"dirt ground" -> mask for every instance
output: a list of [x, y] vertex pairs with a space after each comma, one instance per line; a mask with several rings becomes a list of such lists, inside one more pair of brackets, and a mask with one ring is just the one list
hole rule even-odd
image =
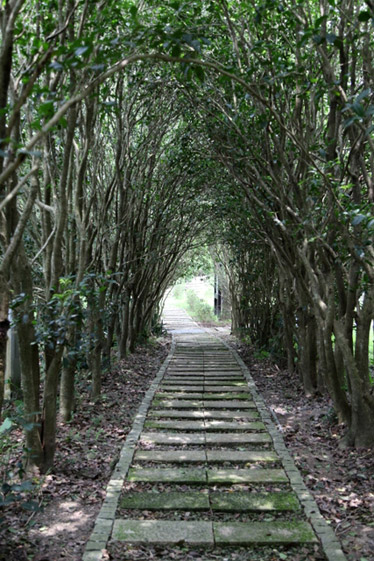
[[30, 513], [15, 505], [8, 507], [0, 516], [0, 561], [81, 561], [82, 555], [105, 494], [105, 488], [137, 411], [146, 391], [168, 353], [171, 339], [164, 338], [151, 345], [139, 347], [135, 353], [117, 364], [111, 371], [104, 374], [102, 400], [97, 403], [89, 402], [89, 379], [79, 380], [79, 401], [73, 420], [65, 425], [59, 423], [57, 447], [54, 470], [41, 478], [37, 499], [42, 510]]
[[340, 448], [339, 442], [344, 433], [344, 426], [337, 425], [330, 400], [326, 397], [310, 398], [305, 397], [297, 374], [291, 375], [287, 370], [281, 370], [268, 361], [256, 361], [250, 349], [231, 341], [249, 368], [259, 390], [272, 412], [274, 419], [283, 435], [286, 445], [316, 501], [322, 514], [334, 529], [336, 534], [349, 561], [374, 561], [374, 450], [364, 449]]
[[[80, 561], [84, 548], [105, 493], [105, 488], [125, 438], [131, 427], [132, 420], [150, 383], [167, 354], [170, 341], [162, 338], [157, 344], [143, 347], [104, 376], [102, 402], [90, 403], [88, 396], [88, 381], [81, 380], [81, 397], [73, 422], [58, 427], [58, 444], [54, 471], [41, 478], [37, 500], [42, 508], [39, 512], [26, 512], [14, 505], [6, 509], [0, 522], [0, 561]], [[335, 529], [349, 561], [374, 561], [374, 452], [370, 450], [341, 449], [338, 443], [345, 429], [336, 425], [330, 402], [327, 398], [309, 399], [304, 396], [297, 376], [281, 370], [268, 361], [255, 361], [250, 350], [231, 340], [250, 370], [285, 439], [286, 444], [325, 517]], [[169, 558], [186, 560], [182, 550]], [[235, 559], [248, 559], [243, 549]], [[220, 558], [219, 551], [211, 552], [212, 559]], [[155, 553], [149, 549], [146, 559], [152, 559]], [[307, 559], [318, 559], [308, 552]]]

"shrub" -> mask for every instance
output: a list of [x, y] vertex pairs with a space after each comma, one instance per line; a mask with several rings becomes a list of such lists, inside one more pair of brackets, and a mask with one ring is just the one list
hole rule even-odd
[[187, 290], [187, 299], [188, 311], [194, 319], [198, 321], [205, 322], [215, 322], [216, 318], [211, 307], [205, 302], [196, 295], [192, 290]]

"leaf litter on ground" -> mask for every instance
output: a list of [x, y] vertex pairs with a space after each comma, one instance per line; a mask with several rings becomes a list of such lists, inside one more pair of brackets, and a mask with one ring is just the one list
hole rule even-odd
[[[98, 402], [89, 401], [89, 379], [79, 380], [79, 391], [77, 409], [71, 422], [64, 424], [58, 423], [57, 447], [54, 467], [51, 472], [40, 478], [38, 497], [42, 508], [40, 512], [33, 513], [32, 519], [19, 508], [9, 506], [2, 514], [4, 522], [0, 527], [0, 561], [81, 561], [84, 549], [105, 495], [105, 489], [127, 435], [131, 428], [134, 417], [146, 392], [170, 349], [170, 338], [161, 338], [155, 343], [142, 346], [124, 360], [116, 363], [111, 370], [103, 373], [102, 396]], [[18, 434], [20, 455], [22, 452], [22, 435]], [[20, 458], [15, 456], [13, 462], [17, 462]]]

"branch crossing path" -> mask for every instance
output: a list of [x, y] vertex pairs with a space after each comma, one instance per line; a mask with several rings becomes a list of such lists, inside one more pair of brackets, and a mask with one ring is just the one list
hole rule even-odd
[[210, 550], [239, 547], [264, 549], [263, 560], [278, 558], [266, 554], [267, 548], [281, 545], [319, 553], [314, 556], [302, 556], [297, 559], [325, 559], [329, 561], [341, 561], [345, 558], [331, 529], [325, 522], [286, 449], [282, 439], [247, 369], [241, 359], [220, 340], [201, 328], [183, 311], [169, 305], [164, 312], [165, 327], [173, 334], [173, 348], [146, 395], [107, 488], [107, 494], [83, 556], [84, 561], [107, 559], [105, 552], [115, 543], [117, 548], [167, 546], [197, 549], [202, 546]]

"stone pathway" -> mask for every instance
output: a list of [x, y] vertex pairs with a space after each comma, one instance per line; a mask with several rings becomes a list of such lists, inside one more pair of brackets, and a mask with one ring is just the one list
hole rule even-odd
[[345, 559], [331, 529], [325, 522], [286, 449], [244, 364], [225, 344], [199, 327], [181, 310], [168, 309], [164, 320], [174, 339], [173, 349], [147, 394], [140, 409], [107, 489], [107, 495], [83, 557], [84, 561], [100, 561], [109, 540], [126, 544], [224, 547], [278, 544], [321, 544], [327, 561], [341, 561]]

